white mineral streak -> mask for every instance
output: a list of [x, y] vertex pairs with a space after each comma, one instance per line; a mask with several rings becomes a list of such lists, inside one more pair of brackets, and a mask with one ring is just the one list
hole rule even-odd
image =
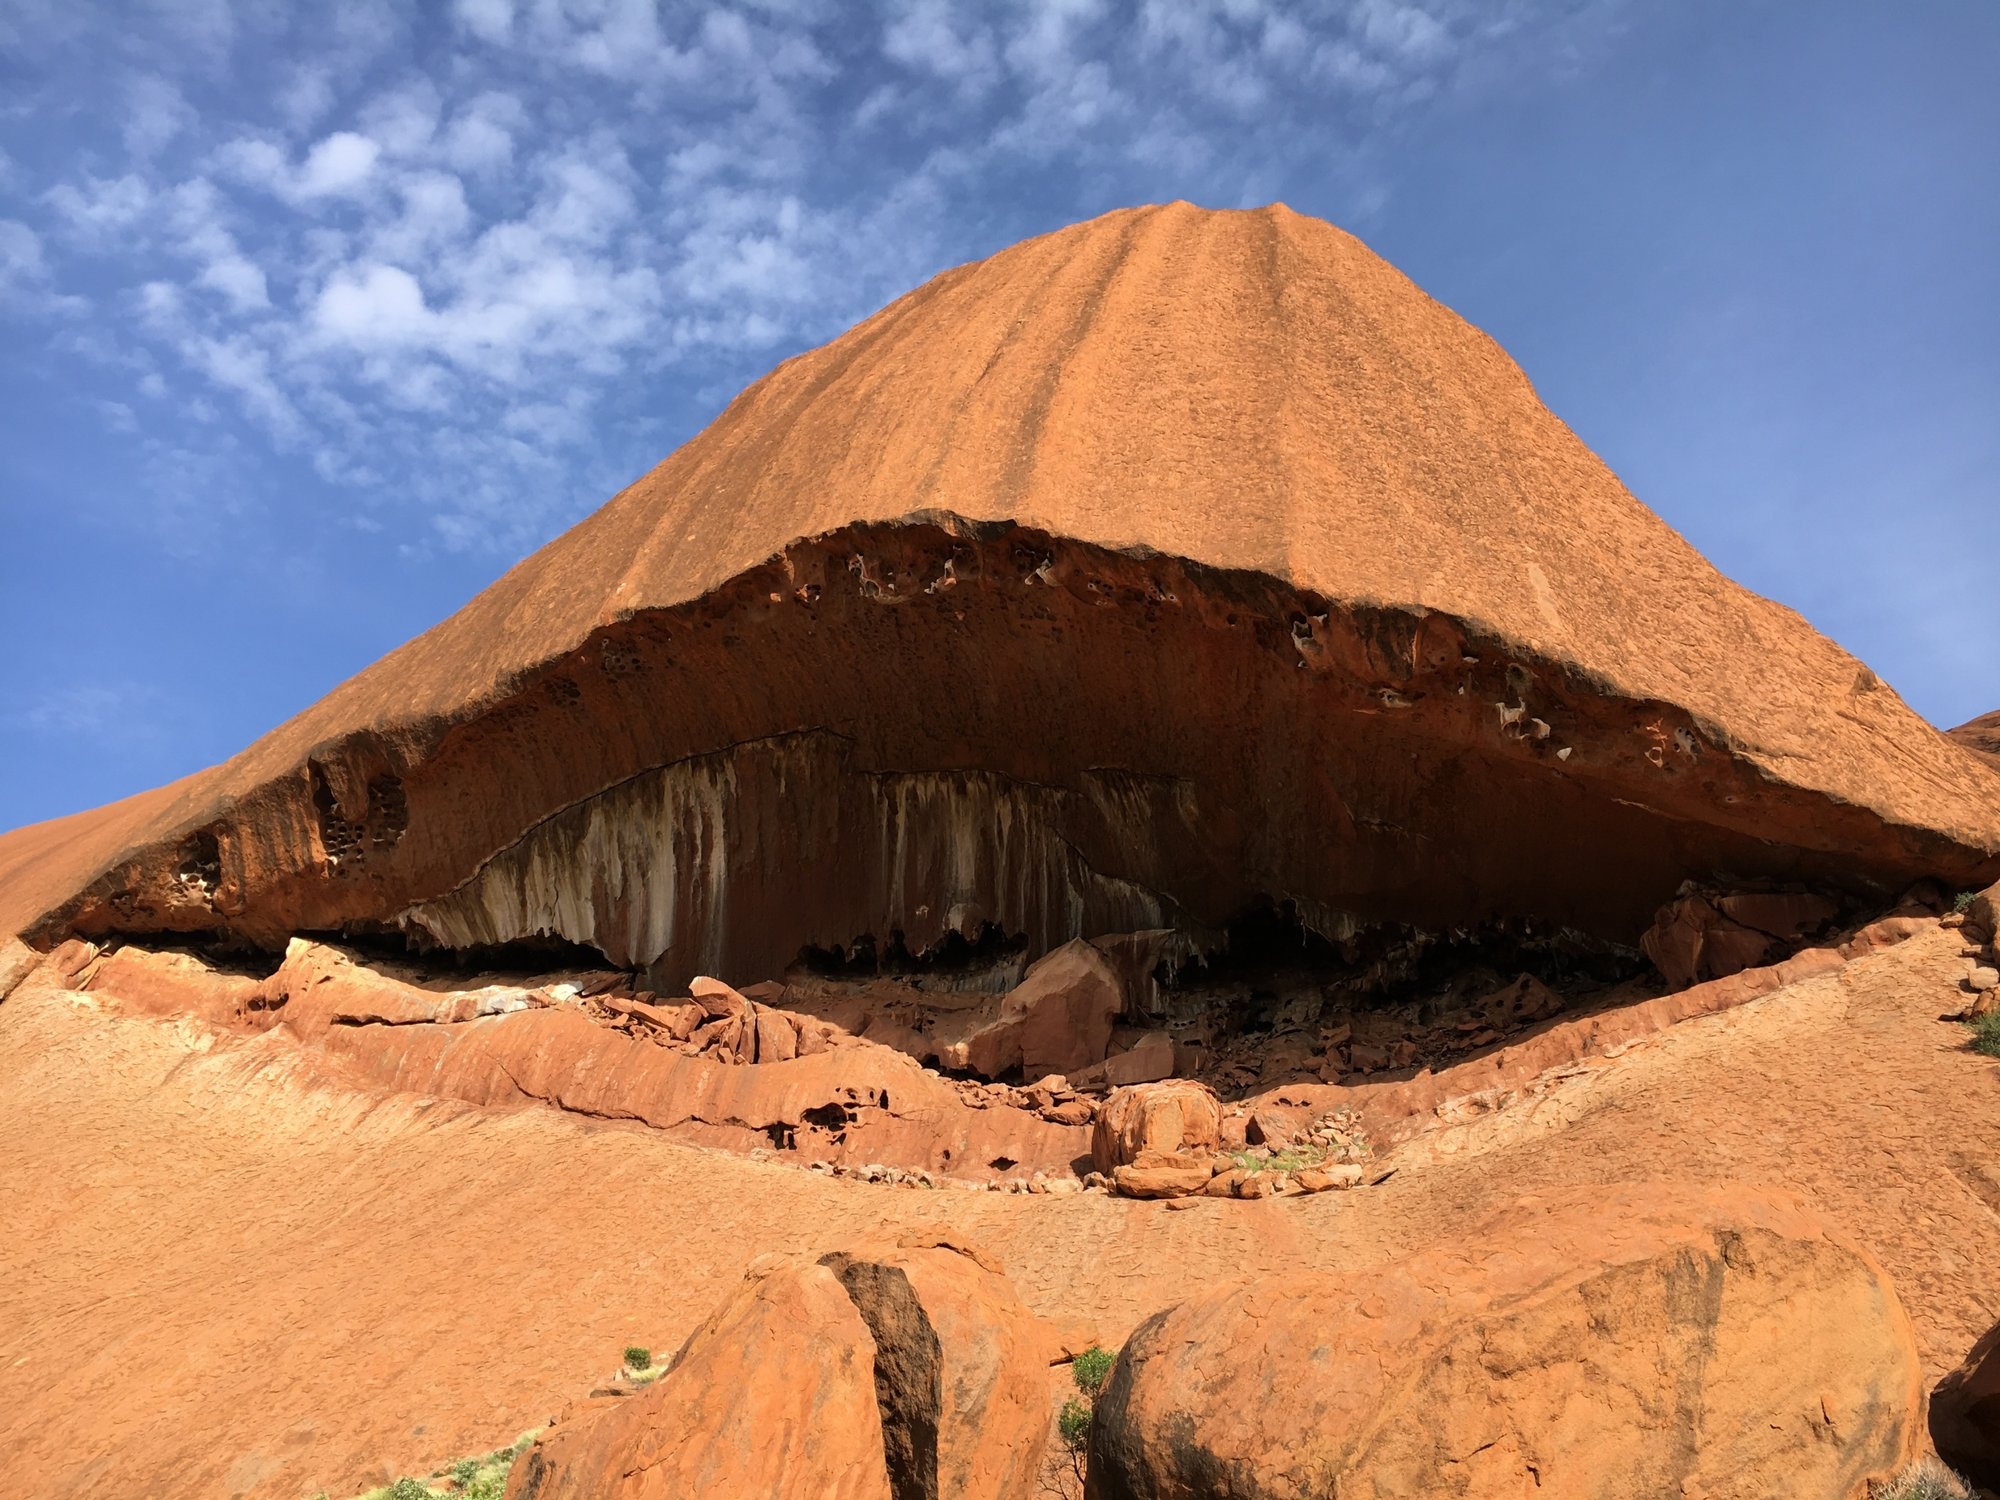
[[[593, 945], [617, 963], [649, 967], [670, 951], [704, 973], [723, 970], [731, 947], [729, 921], [804, 923], [797, 940], [825, 945], [900, 930], [911, 948], [927, 946], [955, 927], [971, 937], [988, 920], [1046, 947], [1087, 932], [1130, 931], [1172, 925], [1177, 915], [1138, 879], [1158, 869], [1162, 840], [1194, 841], [1199, 813], [1185, 783], [1110, 773], [1088, 775], [1081, 790], [1024, 783], [982, 771], [862, 772], [846, 766], [847, 742], [826, 734], [804, 734], [750, 744], [646, 772], [544, 820], [453, 891], [404, 912], [403, 923], [454, 949], [549, 935]], [[1079, 851], [1078, 840], [1113, 855], [1125, 876], [1102, 873]]]

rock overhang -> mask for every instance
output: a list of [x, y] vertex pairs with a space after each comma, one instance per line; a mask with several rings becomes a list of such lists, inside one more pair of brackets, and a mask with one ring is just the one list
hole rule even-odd
[[416, 731], [371, 729], [331, 743], [214, 819], [122, 862], [41, 922], [37, 936], [184, 931], [277, 947], [293, 932], [389, 932], [457, 951], [560, 938], [675, 985], [698, 973], [777, 974], [808, 948], [841, 948], [864, 936], [919, 952], [991, 926], [1042, 952], [1076, 936], [1170, 926], [1211, 947], [1232, 918], [1256, 901], [1286, 902], [1309, 929], [1337, 941], [1377, 922], [1441, 931], [1526, 919], [1629, 946], [1684, 880], [1802, 884], [1881, 897], [1925, 874], [1974, 879], [1991, 855], [1775, 778], [1720, 728], [1675, 705], [1629, 697], [1578, 663], [1554, 660], [1446, 612], [1331, 597], [1259, 572], [1213, 568], [1151, 548], [1109, 549], [1022, 526], [930, 513], [803, 539], [687, 606], [633, 611], [516, 679], [474, 714]]

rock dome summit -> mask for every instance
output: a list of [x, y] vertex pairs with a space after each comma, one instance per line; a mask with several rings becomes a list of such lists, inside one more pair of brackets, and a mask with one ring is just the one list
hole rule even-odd
[[716, 973], [747, 983], [798, 962], [964, 964], [995, 950], [1031, 960], [1079, 937], [1167, 931], [1184, 954], [1224, 952], [1250, 912], [1363, 958], [1372, 943], [1524, 928], [1630, 953], [1684, 886], [1884, 904], [1921, 877], [1969, 887], [2000, 877], [2000, 773], [1920, 720], [1878, 677], [1791, 612], [1730, 582], [1635, 497], [1545, 406], [1505, 352], [1345, 232], [1282, 207], [1218, 213], [1180, 203], [1115, 212], [941, 274], [822, 348], [787, 361], [741, 394], [706, 431], [468, 604], [222, 765], [149, 794], [0, 838], [0, 925], [43, 948], [67, 936], [197, 935], [275, 952], [300, 932], [470, 953], [559, 940], [665, 986]]

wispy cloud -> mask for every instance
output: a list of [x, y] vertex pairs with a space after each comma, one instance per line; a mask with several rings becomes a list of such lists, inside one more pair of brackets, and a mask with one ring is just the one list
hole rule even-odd
[[[636, 417], [649, 384], [669, 377], [724, 391], [782, 351], [829, 335], [933, 270], [1052, 221], [1110, 208], [1108, 183], [1223, 204], [1260, 200], [1281, 165], [1362, 176], [1373, 138], [1501, 53], [1533, 62], [1605, 9], [1570, 0], [1317, 0], [1017, 0], [980, 6], [904, 0], [865, 10], [812, 0], [697, 6], [641, 0], [460, 0], [422, 25], [382, 0], [338, 6], [329, 19], [224, 0], [57, 7], [21, 0], [34, 14], [5, 33], [32, 81], [20, 111], [0, 122], [0, 315], [29, 322], [89, 312], [87, 335], [71, 338], [116, 380], [98, 407], [115, 432], [181, 453], [219, 411], [343, 485], [395, 489], [446, 545], [518, 549], [576, 506], [573, 478], [603, 424]], [[47, 150], [35, 105], [56, 109], [86, 75], [109, 73], [103, 128], [80, 150]]]

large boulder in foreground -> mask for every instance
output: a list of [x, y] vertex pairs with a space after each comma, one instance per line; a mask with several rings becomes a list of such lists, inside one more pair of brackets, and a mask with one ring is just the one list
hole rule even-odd
[[866, 1325], [833, 1271], [812, 1263], [765, 1262], [753, 1267], [748, 1277], [688, 1339], [666, 1374], [644, 1391], [584, 1420], [558, 1423], [517, 1459], [507, 1487], [507, 1500], [679, 1500], [698, 1495], [756, 1495], [778, 1500], [892, 1500], [876, 1393], [875, 1345]]
[[1889, 898], [1919, 875], [1961, 887], [2000, 879], [2000, 776], [1914, 715], [1888, 686], [1795, 614], [1730, 583], [1632, 495], [1550, 411], [1504, 352], [1344, 232], [1281, 207], [1213, 213], [1180, 203], [1111, 213], [942, 274], [830, 344], [781, 364], [668, 460], [465, 606], [219, 767], [116, 805], [0, 838], [0, 934], [221, 933], [277, 950], [292, 933], [397, 933], [455, 950], [555, 938], [590, 945], [663, 990], [700, 973], [770, 977], [808, 948], [936, 951], [996, 933], [1038, 955], [1079, 936], [1163, 928], [1202, 936], [1267, 898], [1333, 942], [1380, 920], [1441, 932], [1514, 917], [1629, 946], [1685, 880], [1780, 880]]
[[1930, 1397], [1929, 1430], [1939, 1456], [1954, 1469], [1988, 1490], [2000, 1490], [2000, 1324], [1996, 1324], [1976, 1343], [1963, 1362], [1940, 1381]]
[[811, 1261], [767, 1257], [688, 1340], [659, 1381], [638, 1395], [554, 1426], [515, 1462], [507, 1500], [685, 1500], [698, 1496], [755, 1496], [778, 1500], [1023, 1500], [1034, 1492], [1048, 1430], [1046, 1354], [1041, 1327], [984, 1252], [944, 1234], [916, 1234], [860, 1244]]
[[1912, 1330], [1881, 1268], [1863, 1251], [1831, 1236], [1792, 1200], [1759, 1192], [1646, 1185], [1530, 1200], [1454, 1244], [1372, 1273], [1292, 1276], [1206, 1290], [1140, 1326], [1119, 1356], [1093, 1421], [1088, 1493], [1095, 1500], [1352, 1500], [1396, 1496], [1589, 1500], [1608, 1495], [1861, 1500], [1869, 1481], [1889, 1477], [1917, 1451], [1923, 1392]]

